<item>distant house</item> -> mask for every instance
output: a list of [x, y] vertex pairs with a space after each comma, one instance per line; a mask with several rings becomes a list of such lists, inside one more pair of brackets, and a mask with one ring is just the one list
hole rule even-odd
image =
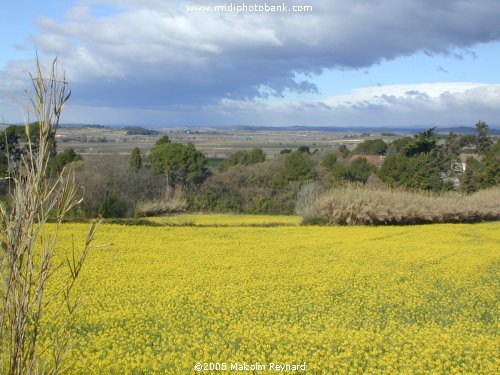
[[457, 161], [451, 161], [451, 175], [443, 173], [441, 176], [441, 180], [445, 183], [451, 183], [456, 188], [460, 188], [460, 182], [459, 175], [463, 174], [466, 170], [467, 166], [467, 160], [472, 157], [474, 159], [481, 161], [481, 155], [474, 153], [463, 153], [459, 155], [459, 156]]
[[480, 155], [476, 153], [463, 153], [459, 155], [459, 162], [458, 162], [453, 165], [453, 169], [458, 172], [465, 172], [467, 165], [467, 160], [471, 157], [476, 160], [481, 161], [482, 159], [481, 155]]
[[369, 163], [378, 167], [380, 167], [382, 164], [385, 158], [385, 156], [381, 155], [359, 154], [354, 154], [350, 156], [349, 156], [347, 160], [348, 163], [350, 163], [357, 159], [363, 158], [367, 160], [368, 162]]

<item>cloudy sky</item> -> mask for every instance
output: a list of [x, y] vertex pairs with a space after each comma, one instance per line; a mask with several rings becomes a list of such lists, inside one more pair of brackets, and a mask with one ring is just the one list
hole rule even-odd
[[[2, 4], [0, 30], [0, 121], [17, 122], [22, 120], [22, 113], [11, 97], [28, 87], [28, 72], [33, 70], [34, 46], [46, 63], [58, 55], [71, 84], [72, 96], [63, 116], [63, 122], [158, 126], [193, 125], [229, 125], [428, 126], [472, 125], [480, 119], [495, 127], [500, 125], [500, 0], [284, 0], [288, 12], [241, 12], [189, 11], [192, 5], [230, 5], [232, 1], [132, 0], [15, 0]], [[245, 5], [282, 5], [284, 2], [251, 0]], [[293, 12], [293, 6], [312, 6], [311, 12]], [[235, 7], [244, 3], [232, 0]]]

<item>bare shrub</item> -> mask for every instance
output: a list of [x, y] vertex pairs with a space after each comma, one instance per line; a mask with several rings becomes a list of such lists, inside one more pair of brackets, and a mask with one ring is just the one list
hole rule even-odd
[[[34, 94], [27, 94], [29, 104], [25, 106], [27, 115], [25, 128], [27, 141], [26, 149], [14, 165], [9, 166], [9, 204], [0, 203], [0, 275], [2, 282], [0, 290], [2, 304], [0, 312], [0, 373], [19, 374], [46, 373], [61, 373], [64, 369], [63, 364], [64, 358], [71, 345], [69, 329], [77, 304], [74, 287], [94, 238], [97, 223], [91, 226], [83, 250], [77, 251], [73, 248], [66, 255], [66, 267], [63, 268], [64, 254], [56, 256], [56, 247], [59, 229], [64, 218], [81, 200], [71, 173], [65, 169], [58, 175], [49, 180], [48, 173], [50, 152], [62, 109], [69, 96], [65, 92], [64, 75], [58, 74], [56, 61], [54, 61], [50, 75], [45, 77], [37, 59], [36, 74], [32, 79]], [[67, 312], [61, 323], [55, 323], [49, 313], [58, 309]], [[30, 115], [35, 117], [38, 124], [38, 134], [30, 134], [29, 120]], [[51, 326], [50, 344], [41, 344], [40, 334]], [[46, 225], [49, 219], [55, 221], [55, 229]], [[48, 291], [50, 282], [57, 286]]]
[[309, 214], [304, 215], [304, 223], [315, 224], [354, 225], [382, 225], [386, 224], [401, 225], [428, 223], [451, 223], [487, 221], [500, 219], [500, 188], [496, 187], [488, 190], [484, 190], [470, 196], [466, 196], [453, 192], [442, 194], [437, 194], [409, 191], [380, 189], [354, 185], [348, 185], [333, 189], [319, 198], [305, 211]]
[[[131, 217], [138, 202], [162, 200], [168, 185], [164, 177], [154, 175], [149, 168], [142, 168], [136, 171], [129, 168], [126, 158], [121, 157], [92, 158], [87, 156], [84, 161], [75, 166], [77, 185], [84, 187], [84, 199], [82, 205], [86, 217], [95, 217], [101, 214], [106, 217]], [[114, 202], [114, 209], [109, 205]]]
[[319, 182], [315, 181], [310, 181], [303, 185], [297, 195], [295, 210], [296, 213], [301, 216], [306, 220], [313, 218], [315, 214], [314, 203], [324, 192], [324, 190]]

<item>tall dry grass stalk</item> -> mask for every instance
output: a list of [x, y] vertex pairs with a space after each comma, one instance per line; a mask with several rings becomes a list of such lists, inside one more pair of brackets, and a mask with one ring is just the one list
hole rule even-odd
[[361, 186], [353, 185], [348, 185], [333, 189], [317, 198], [313, 203], [301, 209], [298, 213], [303, 216], [305, 224], [356, 225], [404, 225], [430, 223], [456, 223], [500, 220], [500, 188], [496, 187], [478, 192], [472, 195], [465, 195], [454, 192], [438, 194]]
[[[82, 200], [71, 173], [65, 170], [57, 176], [47, 177], [50, 152], [63, 107], [70, 95], [66, 93], [66, 83], [64, 74], [59, 74], [57, 60], [54, 60], [49, 74], [45, 77], [37, 57], [35, 76], [30, 75], [33, 86], [33, 93], [26, 91], [28, 102], [24, 107], [26, 112], [25, 127], [27, 143], [20, 159], [10, 166], [9, 180], [12, 186], [7, 204], [0, 204], [0, 235], [1, 239], [0, 260], [1, 292], [0, 329], [0, 373], [18, 374], [59, 373], [64, 370], [63, 360], [71, 344], [68, 328], [78, 302], [74, 294], [76, 282], [94, 238], [98, 223], [91, 225], [83, 250], [78, 251], [73, 248], [64, 256], [56, 255], [56, 246], [59, 230], [63, 219], [71, 209]], [[66, 317], [52, 333], [49, 341], [40, 339], [41, 332], [53, 317], [46, 315], [59, 309], [67, 310]], [[64, 277], [64, 281], [56, 280], [57, 289], [48, 292], [48, 282], [55, 277]], [[30, 134], [30, 118], [39, 122], [38, 134]], [[49, 228], [46, 223], [49, 219], [56, 223]]]

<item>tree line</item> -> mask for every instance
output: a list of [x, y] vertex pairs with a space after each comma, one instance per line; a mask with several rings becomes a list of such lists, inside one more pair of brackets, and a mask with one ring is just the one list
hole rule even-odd
[[[381, 139], [366, 140], [350, 151], [344, 144], [327, 151], [310, 150], [306, 145], [294, 150], [285, 148], [273, 158], [267, 158], [262, 149], [238, 150], [217, 166], [209, 165], [209, 159], [193, 145], [172, 142], [167, 134], [160, 137], [148, 155], [144, 155], [138, 147], [132, 150], [127, 163], [119, 158], [84, 160], [71, 149], [57, 153], [55, 138], [51, 158], [51, 170], [53, 174], [67, 164], [73, 163], [78, 185], [84, 186], [85, 200], [74, 217], [113, 216], [139, 216], [187, 210], [196, 211], [289, 214], [294, 212], [297, 195], [304, 184], [314, 181], [324, 189], [352, 183], [437, 192], [457, 190], [467, 194], [499, 184], [500, 171], [500, 142], [490, 136], [488, 126], [480, 120], [476, 125], [476, 135], [459, 135], [451, 133], [446, 136], [437, 135], [434, 127], [410, 137], [404, 137], [388, 143]], [[0, 150], [0, 171], [4, 177], [8, 175], [8, 168], [23, 151], [23, 144], [29, 134], [19, 127], [11, 126], [0, 133], [3, 140]]]

